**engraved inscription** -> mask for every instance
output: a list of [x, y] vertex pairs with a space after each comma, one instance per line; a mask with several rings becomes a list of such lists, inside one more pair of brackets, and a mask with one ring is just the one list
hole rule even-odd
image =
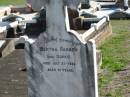
[[77, 53], [78, 51], [78, 49], [79, 43], [77, 43], [72, 40], [63, 39], [59, 38], [51, 37], [50, 39], [46, 39], [45, 44], [49, 44], [48, 43], [53, 41], [50, 40], [56, 40], [52, 42], [56, 42], [54, 43], [58, 44], [56, 43], [61, 44], [67, 43], [76, 45], [74, 47], [70, 46], [70, 47], [68, 46], [66, 47], [62, 45], [60, 45], [57, 47], [50, 45], [45, 46], [47, 47], [40, 46], [39, 49], [41, 53], [44, 57], [46, 59], [42, 61], [44, 61], [43, 64], [45, 67], [45, 71], [50, 72], [74, 72], [77, 70], [75, 69], [77, 64], [74, 60], [72, 60], [74, 56], [73, 57], [73, 53]]

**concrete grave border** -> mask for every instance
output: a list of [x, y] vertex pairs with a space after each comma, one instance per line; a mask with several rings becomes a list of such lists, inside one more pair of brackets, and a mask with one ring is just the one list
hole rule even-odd
[[14, 43], [14, 39], [0, 39], [0, 41], [4, 41], [5, 42], [1, 44], [0, 51], [0, 57], [4, 57], [8, 55], [14, 51], [15, 49]]
[[11, 12], [11, 8], [9, 7], [0, 7], [0, 17], [5, 15], [9, 15]]

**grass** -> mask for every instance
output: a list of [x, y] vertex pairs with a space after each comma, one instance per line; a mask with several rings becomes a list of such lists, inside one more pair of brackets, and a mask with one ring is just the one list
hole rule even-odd
[[119, 89], [117, 89], [114, 91], [106, 94], [105, 97], [123, 97], [123, 94], [121, 88]]
[[130, 49], [130, 44], [127, 43], [130, 41], [130, 21], [126, 20], [122, 20], [116, 21], [118, 20], [114, 20], [112, 21], [111, 21], [113, 32], [113, 36], [103, 44], [100, 48], [102, 50], [103, 58], [103, 63], [102, 67], [103, 69], [106, 68], [112, 71], [112, 72], [119, 71], [130, 61], [130, 54], [128, 54]]
[[24, 5], [26, 1], [27, 0], [0, 0], [0, 6], [15, 5]]
[[[102, 94], [102, 89], [101, 91], [102, 87], [103, 87], [111, 81], [113, 76], [115, 72], [122, 70], [130, 61], [130, 21], [128, 20], [112, 20], [111, 23], [112, 24], [113, 36], [106, 41], [100, 48], [102, 50], [103, 58], [103, 63], [101, 67], [103, 70], [104, 68], [104, 72], [100, 75], [99, 80], [100, 94]], [[110, 93], [107, 95], [116, 95], [114, 96], [108, 96], [111, 97], [122, 97], [120, 92], [120, 96], [119, 93], [119, 92], [117, 90], [116, 94], [112, 94]], [[121, 91], [120, 88], [119, 90]]]

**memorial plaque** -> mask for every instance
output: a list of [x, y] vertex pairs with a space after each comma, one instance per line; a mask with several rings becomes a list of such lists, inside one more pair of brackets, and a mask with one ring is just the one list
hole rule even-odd
[[28, 42], [26, 42], [25, 49], [27, 67], [29, 83], [29, 97], [97, 97], [95, 93], [95, 79], [93, 57], [93, 51], [92, 44], [89, 42], [85, 44], [84, 44], [74, 35], [66, 31], [64, 9], [64, 4], [62, 0], [48, 0], [48, 2], [46, 2], [47, 20], [46, 18], [47, 24], [47, 28], [46, 32], [42, 33], [38, 38], [32, 45]]

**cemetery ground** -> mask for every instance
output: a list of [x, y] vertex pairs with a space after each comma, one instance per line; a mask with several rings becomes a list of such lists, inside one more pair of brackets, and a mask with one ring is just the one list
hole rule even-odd
[[[100, 96], [98, 97], [130, 97], [130, 21], [128, 20], [112, 20], [111, 22], [113, 30], [113, 35], [103, 43], [99, 49], [103, 50], [102, 51], [103, 59], [103, 63], [101, 67], [102, 68], [101, 71], [102, 71], [99, 75], [99, 86]], [[22, 50], [15, 50], [14, 52], [7, 56], [3, 58], [0, 58], [0, 97], [27, 97], [27, 81], [26, 72], [20, 71], [19, 72], [19, 68], [25, 65], [24, 56], [24, 51]]]
[[[111, 22], [113, 31], [113, 35], [102, 44], [99, 48], [100, 49], [101, 49], [103, 57], [103, 63], [101, 67], [101, 71], [99, 75], [99, 92], [100, 96], [98, 97], [130, 97], [130, 21], [128, 20], [112, 20]], [[25, 65], [24, 56], [24, 51], [22, 50], [15, 50], [14, 52], [7, 56], [3, 58], [0, 58], [0, 97], [27, 97], [27, 81], [26, 72], [21, 71], [18, 69], [24, 65]], [[25, 4], [25, 0], [0, 0], [0, 5], [12, 5]]]
[[111, 21], [113, 32], [113, 33], [112, 37], [105, 41], [105, 42], [100, 48], [102, 51], [103, 59], [103, 63], [101, 67], [102, 68], [102, 72], [99, 75], [99, 85], [100, 97], [130, 97], [130, 21], [128, 20], [113, 20]]

